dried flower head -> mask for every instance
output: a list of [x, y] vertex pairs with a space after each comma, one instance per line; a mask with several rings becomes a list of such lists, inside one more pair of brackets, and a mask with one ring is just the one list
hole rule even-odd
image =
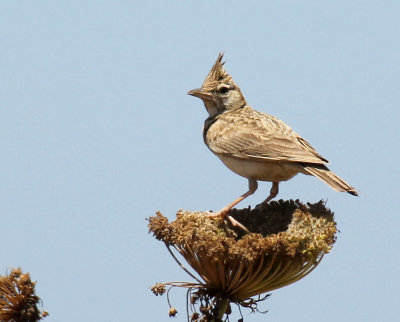
[[165, 293], [166, 289], [165, 285], [161, 283], [156, 283], [155, 285], [150, 288], [153, 293], [157, 296], [159, 295], [163, 295]]
[[17, 269], [12, 269], [10, 273], [6, 276], [0, 276], [0, 321], [5, 322], [35, 322], [40, 320], [44, 317], [48, 316], [47, 312], [41, 312], [36, 305], [41, 301], [39, 297], [35, 295], [35, 283], [31, 281], [29, 273], [23, 273], [20, 268]]
[[175, 259], [180, 263], [172, 252], [171, 247], [178, 251], [198, 274], [201, 280], [189, 272], [199, 283], [165, 283], [164, 285], [185, 287], [197, 290], [191, 298], [191, 307], [197, 302], [206, 312], [201, 311], [202, 315], [213, 314], [216, 304], [224, 300], [255, 309], [258, 301], [251, 298], [253, 297], [277, 289], [295, 282], [309, 274], [320, 262], [325, 254], [329, 252], [336, 239], [336, 224], [333, 219], [333, 214], [322, 202], [304, 205], [298, 201], [280, 201], [271, 202], [267, 205], [260, 205], [253, 209], [231, 210], [230, 215], [243, 224], [251, 233], [245, 234], [243, 230], [231, 226], [227, 221], [209, 218], [202, 212], [179, 211], [175, 220], [171, 223], [159, 212], [149, 219], [149, 228], [156, 238], [164, 242]]
[[175, 317], [178, 312], [176, 308], [170, 308], [168, 313], [170, 317]]

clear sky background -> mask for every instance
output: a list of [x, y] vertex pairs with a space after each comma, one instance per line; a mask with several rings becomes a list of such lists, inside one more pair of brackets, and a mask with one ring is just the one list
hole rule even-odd
[[[176, 264], [161, 243], [148, 234], [146, 218], [159, 210], [172, 220], [178, 209], [199, 210], [219, 209], [247, 190], [247, 180], [230, 172], [204, 145], [201, 132], [207, 114], [200, 100], [187, 95], [187, 91], [200, 86], [220, 51], [225, 51], [226, 68], [240, 87], [250, 105], [259, 110], [279, 117], [310, 142], [331, 164], [331, 169], [361, 191], [359, 198], [334, 191], [317, 179], [300, 175], [280, 186], [280, 198], [315, 202], [323, 198], [335, 213], [340, 233], [333, 249], [314, 272], [296, 284], [274, 291], [271, 298], [259, 307], [270, 311], [265, 315], [251, 314], [243, 309], [245, 321], [394, 321], [398, 318], [400, 253], [398, 248], [400, 219], [396, 199], [399, 195], [400, 47], [400, 3], [395, 1], [27, 1], [2, 1], [0, 5], [0, 186], [1, 250], [0, 273], [5, 274], [10, 267], [21, 267], [37, 281], [37, 291], [50, 315], [45, 321], [123, 321], [169, 321], [166, 297], [155, 297], [148, 288], [157, 281], [192, 281]], [[185, 291], [172, 291], [172, 303], [180, 311], [175, 321], [186, 321]], [[268, 195], [271, 183], [261, 183], [256, 194], [242, 203], [241, 207], [254, 206]], [[235, 312], [230, 321], [236, 321], [240, 316]]]

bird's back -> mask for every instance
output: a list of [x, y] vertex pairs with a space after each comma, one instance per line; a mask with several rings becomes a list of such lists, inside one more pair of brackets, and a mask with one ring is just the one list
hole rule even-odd
[[324, 164], [329, 162], [320, 155], [307, 141], [302, 138], [286, 124], [274, 116], [257, 111], [246, 105], [245, 107], [231, 111], [226, 111], [215, 118], [215, 120], [209, 121], [209, 127], [205, 126], [204, 138], [207, 145], [215, 154], [230, 156], [241, 159], [249, 159], [261, 161], [283, 161], [305, 163]]

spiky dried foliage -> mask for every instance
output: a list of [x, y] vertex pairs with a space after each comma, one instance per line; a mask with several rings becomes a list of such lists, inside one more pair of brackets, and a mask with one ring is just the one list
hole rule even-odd
[[4, 276], [0, 276], [0, 321], [5, 322], [35, 322], [40, 320], [49, 314], [46, 312], [41, 312], [36, 305], [42, 300], [35, 294], [35, 283], [31, 281], [29, 273], [23, 273], [21, 269], [17, 268], [18, 269], [12, 269], [8, 275]]
[[[178, 263], [170, 248], [176, 249], [199, 275], [203, 281], [201, 281], [191, 274], [199, 283], [173, 283], [157, 284], [158, 291], [164, 286], [179, 286], [197, 290], [191, 296], [204, 307], [208, 307], [208, 315], [216, 314], [216, 304], [223, 299], [253, 309], [257, 309], [257, 301], [251, 298], [296, 282], [308, 274], [320, 263], [324, 254], [329, 252], [336, 239], [336, 224], [333, 219], [333, 213], [325, 207], [324, 202], [304, 205], [297, 200], [284, 201], [280, 200], [251, 209], [231, 210], [230, 215], [243, 224], [252, 233], [247, 233], [230, 225], [227, 221], [209, 218], [201, 212], [178, 211], [175, 221], [171, 222], [159, 212], [149, 219], [149, 228], [156, 238], [164, 242]], [[199, 319], [207, 315], [202, 313]]]

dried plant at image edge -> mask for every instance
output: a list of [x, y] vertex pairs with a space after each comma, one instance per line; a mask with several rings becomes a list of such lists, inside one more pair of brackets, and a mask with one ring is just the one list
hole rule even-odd
[[[251, 233], [245, 233], [243, 229], [232, 227], [228, 221], [206, 217], [206, 213], [198, 212], [178, 211], [175, 221], [171, 222], [159, 212], [153, 217], [149, 218], [149, 229], [157, 239], [163, 241], [173, 257], [178, 263], [196, 282], [178, 282], [158, 283], [151, 288], [154, 294], [160, 295], [174, 287], [183, 287], [188, 288], [187, 308], [191, 313], [190, 321], [222, 321], [228, 317], [231, 312], [230, 302], [257, 312], [257, 303], [269, 297], [269, 293], [261, 299], [260, 295], [296, 282], [311, 272], [320, 262], [325, 254], [329, 252], [336, 239], [336, 224], [333, 219], [333, 214], [325, 205], [323, 201], [313, 204], [304, 205], [297, 200], [283, 201], [272, 201], [266, 205], [259, 205], [254, 209], [232, 209], [229, 214], [247, 228]], [[172, 250], [178, 251], [201, 278], [198, 278], [182, 265]], [[173, 316], [178, 312], [171, 306], [169, 296], [166, 297], [170, 306], [169, 316]]]
[[8, 275], [4, 276], [0, 276], [0, 322], [35, 322], [40, 320], [48, 315], [48, 313], [44, 311], [40, 311], [36, 305], [41, 301], [39, 297], [35, 295], [35, 283], [31, 281], [29, 273], [23, 273], [20, 268], [16, 269], [12, 269]]

